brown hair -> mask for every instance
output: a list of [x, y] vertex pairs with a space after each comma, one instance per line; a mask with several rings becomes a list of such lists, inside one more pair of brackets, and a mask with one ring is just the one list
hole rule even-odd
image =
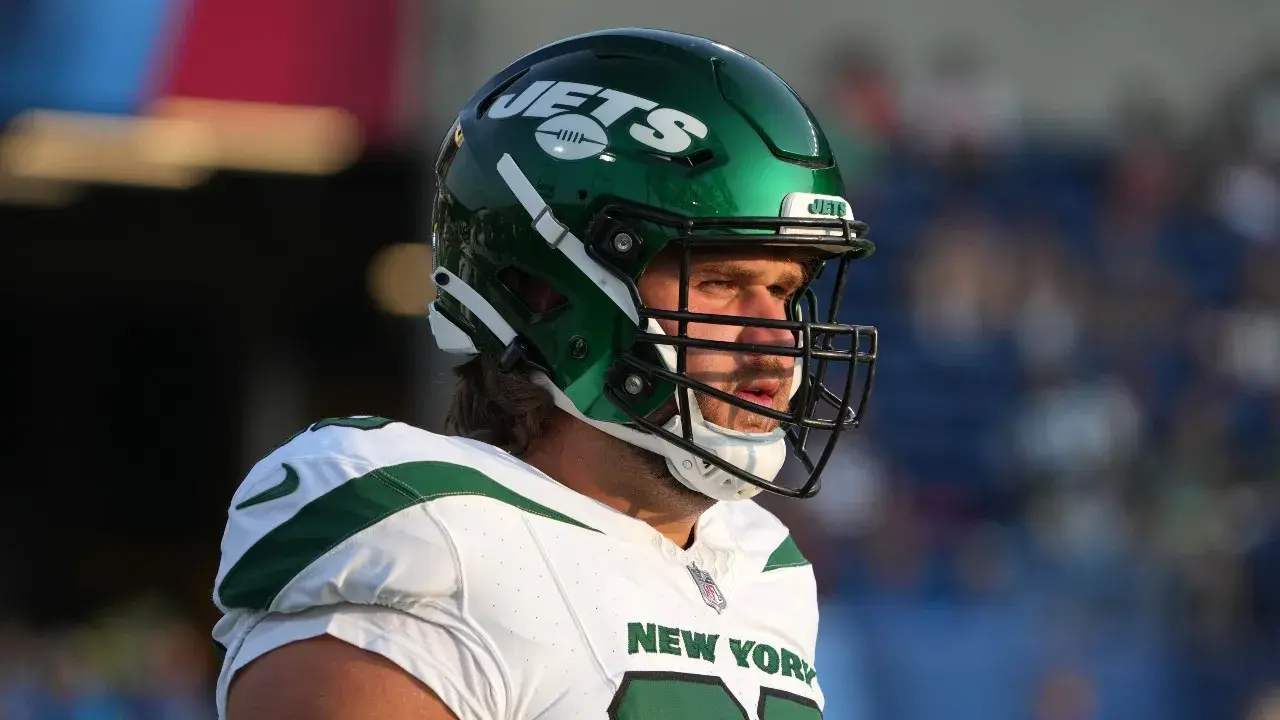
[[487, 353], [483, 353], [459, 365], [454, 370], [458, 382], [446, 420], [446, 428], [451, 433], [483, 441], [519, 456], [527, 452], [531, 443], [542, 435], [545, 422], [555, 409], [553, 398], [547, 390], [538, 385], [521, 370], [505, 372], [500, 369], [497, 358]]

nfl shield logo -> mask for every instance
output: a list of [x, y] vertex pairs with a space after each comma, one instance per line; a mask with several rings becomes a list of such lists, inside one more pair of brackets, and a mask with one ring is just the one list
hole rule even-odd
[[687, 567], [705, 602], [719, 613], [723, 612], [727, 606], [727, 600], [710, 574], [697, 567], [696, 563], [690, 563]]

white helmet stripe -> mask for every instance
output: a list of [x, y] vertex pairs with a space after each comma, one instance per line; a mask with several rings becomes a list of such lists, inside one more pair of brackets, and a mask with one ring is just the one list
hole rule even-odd
[[588, 255], [584, 243], [556, 219], [545, 202], [511, 156], [505, 153], [497, 164], [498, 172], [534, 222], [534, 227], [550, 246], [558, 249], [585, 275], [589, 278], [639, 327], [639, 319], [635, 300], [626, 285], [603, 266]]
[[[453, 273], [442, 267], [437, 267], [431, 275], [439, 290], [449, 294], [474, 315], [494, 334], [502, 345], [506, 346], [516, 337], [516, 333], [496, 309], [475, 290]], [[443, 283], [435, 281], [442, 276], [447, 280]]]

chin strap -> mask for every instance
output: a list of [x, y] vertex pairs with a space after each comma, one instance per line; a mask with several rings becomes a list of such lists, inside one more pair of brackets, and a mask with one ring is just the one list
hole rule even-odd
[[[677, 480], [690, 489], [720, 501], [749, 499], [760, 492], [759, 488], [705, 462], [696, 456], [656, 435], [618, 423], [597, 421], [583, 415], [569, 398], [542, 372], [530, 374], [532, 380], [551, 394], [557, 407], [581, 421], [613, 437], [664, 457], [669, 471]], [[780, 429], [768, 434], [742, 433], [722, 428], [705, 421], [695, 401], [690, 409], [694, 443], [727, 461], [768, 479], [775, 477], [785, 457], [785, 435]], [[678, 413], [662, 427], [675, 435], [682, 435], [681, 421]]]

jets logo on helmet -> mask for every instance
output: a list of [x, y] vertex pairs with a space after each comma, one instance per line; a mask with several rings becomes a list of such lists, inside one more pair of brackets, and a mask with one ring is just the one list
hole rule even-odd
[[[563, 160], [580, 160], [601, 155], [609, 146], [608, 129], [621, 119], [641, 111], [646, 113], [644, 122], [632, 122], [628, 128], [629, 136], [646, 146], [662, 152], [674, 154], [684, 152], [698, 139], [705, 139], [710, 131], [703, 122], [688, 114], [671, 108], [660, 107], [652, 100], [609, 88], [572, 82], [543, 80], [534, 82], [520, 92], [502, 95], [490, 107], [486, 117], [490, 119], [504, 119], [513, 117], [550, 118], [538, 127], [535, 134], [538, 145], [551, 156]], [[588, 114], [568, 113], [585, 105], [589, 101], [599, 101]]]
[[600, 155], [608, 146], [608, 138], [604, 129], [592, 119], [582, 115], [571, 114], [555, 116], [540, 125], [535, 136], [539, 146], [546, 152], [556, 158], [566, 160], [578, 160]]

